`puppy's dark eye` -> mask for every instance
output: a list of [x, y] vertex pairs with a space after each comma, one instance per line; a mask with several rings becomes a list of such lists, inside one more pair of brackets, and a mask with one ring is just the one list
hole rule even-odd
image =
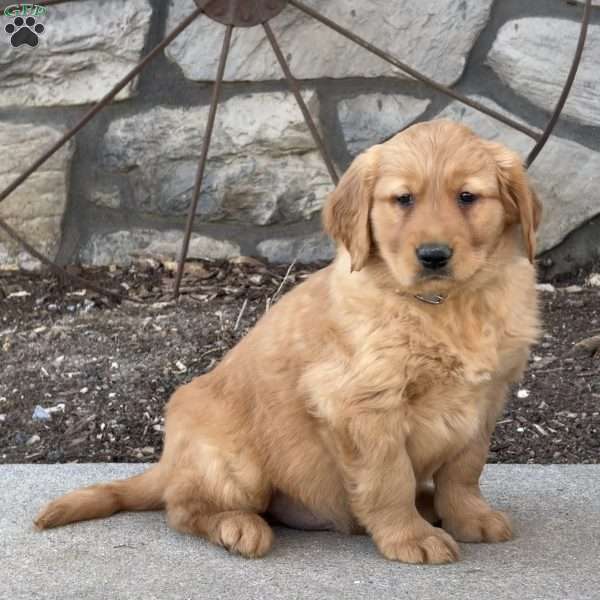
[[407, 193], [396, 197], [396, 201], [400, 206], [405, 207], [410, 207], [414, 205], [415, 199], [413, 195]]
[[461, 205], [470, 205], [476, 202], [478, 198], [477, 196], [469, 192], [464, 192], [460, 193], [458, 197], [458, 200]]

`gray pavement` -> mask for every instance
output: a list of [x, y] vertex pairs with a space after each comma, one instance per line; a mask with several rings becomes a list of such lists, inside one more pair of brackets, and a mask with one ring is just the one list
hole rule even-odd
[[378, 555], [369, 537], [305, 532], [277, 529], [274, 551], [264, 559], [251, 561], [230, 555], [204, 541], [172, 531], [167, 526], [162, 513], [130, 513], [40, 533], [34, 531], [30, 523], [38, 508], [46, 501], [69, 489], [103, 480], [128, 476], [143, 469], [142, 465], [0, 465], [0, 600], [71, 599], [83, 600], [114, 599], [150, 600], [157, 599], [308, 599], [351, 598], [440, 600], [455, 599], [484, 600], [596, 600], [600, 598], [600, 466], [575, 465], [571, 466], [496, 465], [488, 467], [483, 479], [483, 490], [496, 507], [510, 511], [519, 532], [516, 541], [497, 545], [461, 544], [462, 560], [457, 564], [437, 567], [413, 566], [389, 562]]

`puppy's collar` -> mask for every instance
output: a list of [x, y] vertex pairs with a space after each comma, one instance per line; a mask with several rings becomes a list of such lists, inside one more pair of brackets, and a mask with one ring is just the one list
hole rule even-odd
[[[427, 304], [434, 305], [438, 305], [444, 303], [448, 297], [440, 294], [432, 293], [430, 294], [412, 294], [412, 297], [418, 300]], [[410, 297], [411, 295], [407, 294], [401, 290], [395, 289], [397, 294]]]
[[414, 297], [419, 300], [425, 303], [433, 305], [437, 305], [441, 304], [445, 301], [447, 297], [437, 294], [415, 294]]

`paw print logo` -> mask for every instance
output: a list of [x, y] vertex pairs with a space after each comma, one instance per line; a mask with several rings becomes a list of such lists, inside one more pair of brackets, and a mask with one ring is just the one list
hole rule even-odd
[[25, 19], [21, 17], [16, 17], [13, 22], [6, 25], [5, 28], [6, 33], [11, 36], [10, 40], [12, 47], [17, 47], [26, 44], [32, 47], [37, 46], [39, 41], [39, 35], [43, 34], [46, 28], [40, 23], [36, 23], [35, 18], [30, 16]]

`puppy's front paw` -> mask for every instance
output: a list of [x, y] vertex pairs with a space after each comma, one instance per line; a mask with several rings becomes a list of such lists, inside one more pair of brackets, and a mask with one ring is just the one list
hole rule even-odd
[[443, 521], [443, 526], [453, 537], [462, 542], [486, 542], [491, 543], [507, 541], [513, 539], [513, 533], [511, 523], [509, 517], [504, 513], [497, 511], [489, 511], [473, 516], [452, 519]]
[[238, 512], [228, 515], [219, 522], [218, 533], [218, 542], [230, 552], [239, 554], [248, 558], [259, 558], [268, 553], [273, 543], [273, 531], [263, 519], [258, 514]]
[[412, 564], [442, 564], [454, 562], [459, 559], [459, 550], [458, 546], [451, 536], [441, 529], [432, 527], [426, 533], [416, 538], [402, 539], [393, 539], [378, 543], [379, 550], [386, 558]]

